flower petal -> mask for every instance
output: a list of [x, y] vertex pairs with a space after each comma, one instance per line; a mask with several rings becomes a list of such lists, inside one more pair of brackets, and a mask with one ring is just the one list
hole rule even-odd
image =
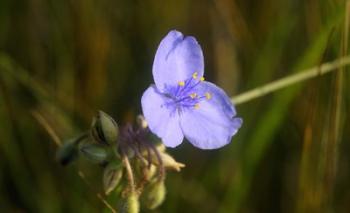
[[156, 53], [153, 65], [153, 75], [155, 83], [157, 87], [160, 91], [164, 92], [167, 86], [173, 86], [177, 84], [181, 81], [184, 81], [192, 76], [196, 71], [199, 78], [203, 76], [204, 70], [204, 62], [202, 50], [200, 46], [194, 37], [190, 36], [184, 37], [182, 33], [175, 30], [168, 33], [163, 39], [160, 43]]
[[242, 119], [235, 117], [236, 113], [234, 107], [229, 98], [222, 89], [209, 82], [203, 82], [195, 88], [198, 94], [209, 93], [211, 97], [209, 100], [205, 99], [199, 102], [199, 109], [194, 108], [184, 111], [180, 118], [180, 122], [182, 130], [186, 138], [195, 146], [202, 149], [214, 149], [219, 148], [229, 143], [233, 135], [235, 135], [242, 124]]
[[172, 109], [167, 107], [166, 104], [169, 99], [158, 91], [154, 84], [145, 91], [142, 97], [141, 101], [143, 113], [146, 120], [151, 131], [155, 134], [162, 139], [164, 144], [169, 147], [175, 147], [182, 143], [184, 136], [180, 127], [179, 116], [177, 112]]

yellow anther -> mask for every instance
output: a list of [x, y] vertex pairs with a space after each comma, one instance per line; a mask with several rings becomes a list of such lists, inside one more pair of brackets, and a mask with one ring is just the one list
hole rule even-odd
[[197, 97], [197, 94], [196, 93], [192, 93], [191, 95], [190, 93], [190, 97], [193, 99]]
[[200, 105], [198, 103], [194, 105], [195, 110], [196, 109], [199, 109]]
[[202, 77], [201, 76], [200, 81], [204, 81], [205, 79], [206, 78]]
[[194, 78], [192, 79], [197, 79], [198, 75], [197, 71], [196, 73], [195, 71], [192, 76]]
[[179, 86], [184, 86], [185, 84], [185, 82], [183, 81], [181, 81], [179, 82], [178, 83]]
[[208, 100], [212, 98], [212, 95], [208, 92], [206, 92], [205, 95], [206, 99]]

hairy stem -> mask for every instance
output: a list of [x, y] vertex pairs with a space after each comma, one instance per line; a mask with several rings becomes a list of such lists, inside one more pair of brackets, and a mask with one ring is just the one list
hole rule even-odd
[[123, 163], [125, 167], [127, 172], [127, 176], [130, 187], [130, 190], [133, 192], [135, 192], [135, 182], [133, 173], [128, 157], [123, 152], [122, 155]]

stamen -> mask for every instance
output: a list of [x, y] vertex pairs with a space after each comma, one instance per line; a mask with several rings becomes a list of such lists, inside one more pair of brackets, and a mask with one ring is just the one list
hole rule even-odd
[[199, 94], [193, 89], [202, 83], [205, 79], [202, 77], [198, 76], [198, 72], [193, 72], [191, 77], [183, 81], [178, 81], [178, 86], [172, 90], [169, 91], [169, 95], [172, 100], [171, 100], [167, 103], [163, 104], [165, 105], [163, 106], [170, 107], [175, 114], [176, 111], [180, 112], [183, 108], [190, 108], [199, 109], [200, 107], [200, 101], [207, 99], [208, 100], [212, 98], [212, 94], [208, 92]]
[[195, 109], [199, 109], [200, 106], [197, 102], [194, 106]]
[[192, 76], [194, 78], [192, 79], [197, 79], [198, 75], [197, 71], [196, 73], [195, 71]]
[[181, 86], [181, 90], [179, 92], [181, 93], [178, 94], [177, 92], [176, 95], [180, 95], [184, 92], [185, 92], [188, 87], [189, 84], [190, 86], [192, 79], [191, 77], [189, 80], [185, 81], [183, 81], [184, 87], [182, 84], [182, 86], [179, 84]]
[[179, 103], [189, 99], [191, 97], [186, 96], [182, 98], [175, 101], [173, 102], [175, 103]]
[[213, 97], [212, 96], [209, 92], [206, 92], [205, 95], [206, 99], [209, 100]]
[[187, 86], [188, 85], [190, 84], [186, 84], [186, 85], [185, 89], [186, 87], [188, 92], [188, 90], [191, 90], [196, 87], [196, 86], [200, 84], [201, 81], [199, 81], [189, 87], [188, 89]]
[[184, 86], [185, 84], [185, 82], [183, 81], [179, 81], [178, 84], [180, 86]]
[[190, 97], [193, 99], [197, 97], [197, 94], [196, 93], [192, 93], [191, 95], [190, 93]]

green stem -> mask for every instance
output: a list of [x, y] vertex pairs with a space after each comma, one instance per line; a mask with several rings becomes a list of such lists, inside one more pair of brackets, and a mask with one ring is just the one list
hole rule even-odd
[[246, 92], [242, 93], [231, 98], [231, 101], [236, 105], [244, 103], [257, 98], [273, 92], [289, 86], [315, 77], [320, 76], [350, 64], [350, 56], [348, 56], [326, 63], [322, 64], [319, 66], [300, 71], [297, 73], [283, 78], [267, 84], [256, 88]]

